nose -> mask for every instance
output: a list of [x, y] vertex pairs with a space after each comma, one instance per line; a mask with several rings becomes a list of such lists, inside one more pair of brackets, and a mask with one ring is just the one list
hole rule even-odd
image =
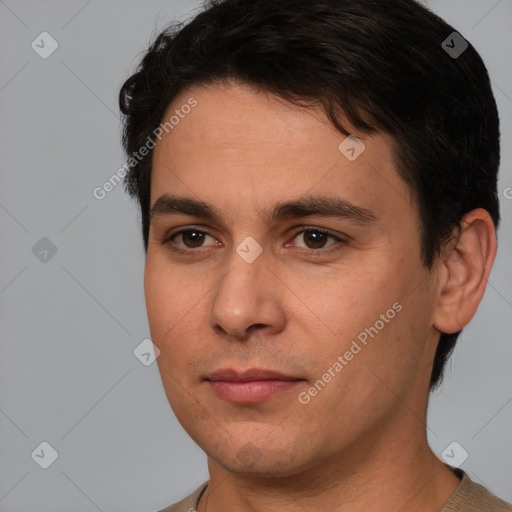
[[247, 339], [254, 330], [263, 331], [269, 335], [277, 333], [284, 329], [286, 318], [284, 307], [284, 293], [283, 286], [272, 270], [268, 267], [264, 252], [254, 261], [250, 262], [246, 261], [234, 250], [227, 271], [218, 281], [214, 291], [210, 320], [212, 328], [222, 334], [242, 340]]

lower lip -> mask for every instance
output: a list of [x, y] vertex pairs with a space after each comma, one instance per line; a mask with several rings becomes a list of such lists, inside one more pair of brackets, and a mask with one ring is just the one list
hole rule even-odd
[[255, 403], [264, 401], [275, 395], [293, 388], [303, 381], [299, 380], [288, 381], [280, 380], [263, 380], [259, 381], [238, 382], [232, 381], [208, 381], [213, 391], [222, 398], [233, 402], [244, 403]]

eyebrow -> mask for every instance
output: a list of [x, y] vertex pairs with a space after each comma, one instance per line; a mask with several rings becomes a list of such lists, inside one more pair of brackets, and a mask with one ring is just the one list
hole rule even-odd
[[[370, 224], [376, 220], [376, 215], [370, 210], [355, 205], [346, 200], [340, 198], [327, 196], [308, 196], [289, 201], [275, 203], [271, 209], [263, 212], [262, 216], [266, 222], [280, 221], [303, 217], [314, 216], [330, 218], [340, 218], [354, 221], [359, 224], [366, 225]], [[173, 196], [165, 193], [155, 202], [150, 211], [150, 222], [161, 216], [175, 215], [179, 214], [188, 215], [216, 222], [222, 225], [222, 219], [215, 207], [203, 201], [187, 197]]]

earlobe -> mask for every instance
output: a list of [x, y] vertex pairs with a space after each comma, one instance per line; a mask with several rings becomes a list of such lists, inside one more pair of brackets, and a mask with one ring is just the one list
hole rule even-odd
[[496, 254], [497, 246], [495, 227], [492, 219], [487, 211], [480, 208], [468, 212], [461, 220], [460, 224], [454, 231], [454, 237], [447, 243], [441, 256], [440, 287], [434, 314], [434, 327], [441, 332], [449, 334], [460, 331], [473, 317], [483, 296]]

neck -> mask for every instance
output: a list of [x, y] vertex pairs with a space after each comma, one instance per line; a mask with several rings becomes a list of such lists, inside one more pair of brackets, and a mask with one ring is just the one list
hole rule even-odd
[[416, 422], [414, 436], [405, 429], [390, 429], [395, 433], [393, 439], [378, 433], [365, 444], [359, 442], [353, 447], [328, 458], [319, 459], [302, 471], [286, 476], [262, 474], [242, 474], [230, 472], [209, 457], [208, 462], [210, 483], [198, 506], [198, 512], [223, 512], [228, 509], [243, 512], [283, 512], [300, 510], [328, 510], [332, 512], [381, 512], [385, 510], [406, 510], [410, 512], [440, 512], [460, 483], [459, 479], [429, 448], [423, 426], [417, 418], [411, 422]]

